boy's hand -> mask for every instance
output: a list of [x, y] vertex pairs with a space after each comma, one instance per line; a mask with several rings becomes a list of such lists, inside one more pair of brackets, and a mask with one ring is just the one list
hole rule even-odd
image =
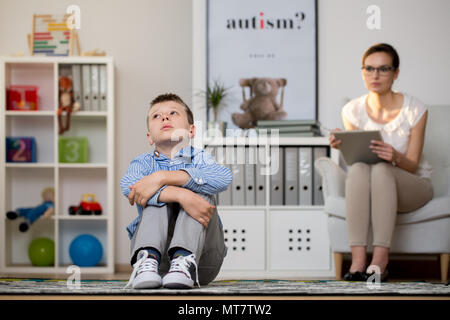
[[157, 171], [143, 178], [132, 186], [130, 186], [130, 192], [128, 196], [129, 201], [132, 206], [135, 202], [145, 208], [148, 201], [163, 185], [164, 177], [164, 173], [161, 171]]
[[188, 195], [182, 194], [179, 195], [179, 203], [188, 214], [206, 228], [207, 228], [216, 207], [203, 198], [199, 195], [187, 189], [183, 189], [183, 193], [189, 193]]

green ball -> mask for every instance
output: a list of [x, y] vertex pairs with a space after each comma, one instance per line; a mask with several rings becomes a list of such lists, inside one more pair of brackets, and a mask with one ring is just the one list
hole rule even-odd
[[31, 242], [28, 250], [28, 254], [31, 261], [34, 266], [53, 266], [55, 258], [55, 248], [54, 241], [48, 238], [37, 238]]

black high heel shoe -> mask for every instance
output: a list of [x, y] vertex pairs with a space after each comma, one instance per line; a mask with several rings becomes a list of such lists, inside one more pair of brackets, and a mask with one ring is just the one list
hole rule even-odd
[[365, 272], [361, 272], [357, 271], [353, 273], [352, 273], [349, 271], [344, 275], [343, 280], [348, 281], [366, 281], [367, 279], [367, 275]]

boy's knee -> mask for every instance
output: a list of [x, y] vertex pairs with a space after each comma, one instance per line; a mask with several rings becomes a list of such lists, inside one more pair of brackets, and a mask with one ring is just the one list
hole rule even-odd
[[149, 205], [143, 208], [143, 213], [148, 213], [155, 212], [166, 211], [167, 209], [167, 204], [165, 204], [161, 206]]

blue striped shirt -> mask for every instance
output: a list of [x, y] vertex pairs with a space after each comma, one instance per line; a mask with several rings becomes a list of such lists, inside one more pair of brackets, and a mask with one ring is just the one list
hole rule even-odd
[[[131, 161], [126, 173], [121, 180], [121, 186], [122, 192], [127, 198], [130, 191], [129, 186], [131, 186], [143, 178], [157, 171], [164, 170], [172, 171], [183, 170], [190, 175], [190, 179], [183, 187], [197, 193], [213, 195], [225, 190], [232, 181], [232, 173], [227, 167], [217, 164], [212, 155], [204, 150], [189, 146], [179, 150], [172, 159], [162, 154], [156, 155], [154, 151], [140, 155]], [[127, 227], [128, 235], [131, 240], [141, 219], [143, 207], [136, 204], [138, 212], [138, 217], [131, 222]], [[162, 186], [152, 197], [146, 205], [162, 206], [166, 203], [158, 201], [159, 193], [167, 186]]]

